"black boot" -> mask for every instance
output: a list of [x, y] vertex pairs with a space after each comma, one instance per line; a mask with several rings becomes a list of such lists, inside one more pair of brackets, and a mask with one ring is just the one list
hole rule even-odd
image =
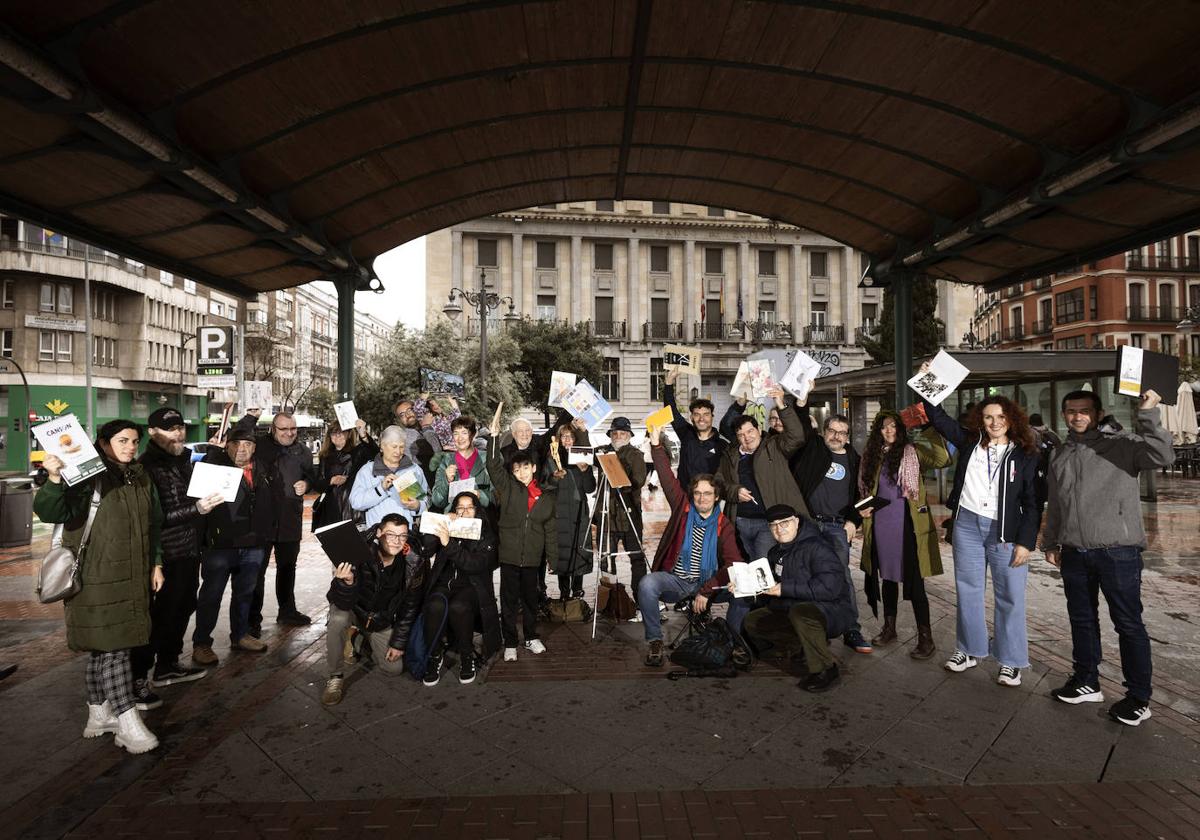
[[917, 646], [910, 654], [911, 658], [919, 660], [926, 660], [933, 656], [936, 648], [932, 635], [931, 627], [928, 625], [918, 625], [918, 642]]
[[897, 640], [896, 627], [896, 615], [885, 615], [883, 627], [878, 635], [871, 639], [872, 646], [881, 646], [893, 643]]

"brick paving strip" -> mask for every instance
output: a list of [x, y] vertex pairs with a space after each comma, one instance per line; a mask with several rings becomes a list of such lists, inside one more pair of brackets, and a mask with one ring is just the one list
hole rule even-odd
[[223, 803], [156, 805], [116, 804], [104, 806], [68, 837], [166, 837], [173, 838], [266, 837], [491, 838], [505, 840], [609, 838], [862, 838], [985, 838], [1007, 836], [1034, 838], [1111, 838], [1152, 837], [1167, 840], [1191, 840], [1200, 834], [1200, 780], [1120, 783], [813, 789], [780, 789], [559, 794], [338, 801], [313, 803]]

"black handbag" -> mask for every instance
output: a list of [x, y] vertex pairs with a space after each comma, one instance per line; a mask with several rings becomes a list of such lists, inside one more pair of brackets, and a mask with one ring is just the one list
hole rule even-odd
[[735, 672], [733, 664], [733, 652], [737, 641], [733, 632], [724, 618], [713, 618], [698, 632], [683, 640], [670, 655], [670, 662], [687, 670], [689, 676], [733, 676]]

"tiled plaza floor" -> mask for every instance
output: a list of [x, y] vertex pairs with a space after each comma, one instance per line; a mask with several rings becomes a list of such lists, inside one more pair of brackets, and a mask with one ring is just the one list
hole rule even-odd
[[[459, 686], [453, 670], [432, 690], [412, 680], [359, 672], [349, 678], [345, 702], [328, 710], [318, 703], [324, 676], [324, 600], [329, 563], [311, 539], [302, 549], [298, 600], [317, 620], [305, 629], [275, 627], [269, 593], [264, 655], [230, 654], [218, 627], [219, 667], [203, 681], [164, 689], [165, 707], [145, 716], [163, 745], [150, 755], [128, 757], [107, 738], [83, 741], [83, 659], [64, 648], [60, 608], [32, 601], [32, 558], [45, 549], [46, 530], [39, 525], [32, 550], [0, 550], [0, 663], [19, 662], [18, 673], [0, 684], [0, 837], [111, 836], [172, 837], [793, 837], [1200, 837], [1200, 775], [1200, 480], [1165, 479], [1157, 506], [1146, 506], [1151, 539], [1143, 585], [1156, 668], [1154, 718], [1135, 729], [1113, 724], [1100, 706], [1067, 707], [1046, 696], [1070, 668], [1070, 640], [1058, 573], [1037, 558], [1028, 588], [1032, 665], [1016, 690], [995, 685], [994, 662], [957, 676], [941, 669], [954, 639], [954, 593], [949, 552], [945, 551], [946, 574], [929, 582], [938, 654], [928, 662], [911, 661], [912, 619], [901, 606], [901, 643], [862, 657], [833, 642], [845, 676], [836, 691], [814, 697], [796, 689], [794, 676], [767, 662], [732, 680], [669, 680], [642, 665], [641, 625], [600, 622], [595, 642], [589, 625], [549, 626], [544, 656], [492, 664], [472, 686]], [[1105, 627], [1104, 691], [1113, 700], [1121, 695], [1115, 636]], [[661, 492], [646, 495], [649, 548], [664, 524]], [[859, 597], [868, 634], [878, 626]], [[669, 636], [681, 626], [675, 616], [665, 626]]]

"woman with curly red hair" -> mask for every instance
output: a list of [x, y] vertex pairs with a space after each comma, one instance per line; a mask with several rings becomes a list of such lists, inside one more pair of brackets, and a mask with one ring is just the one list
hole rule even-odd
[[871, 640], [874, 647], [884, 646], [897, 640], [896, 623], [900, 594], [911, 603], [918, 630], [918, 645], [909, 655], [916, 659], [929, 659], [936, 649], [932, 636], [929, 605], [923, 580], [942, 573], [937, 531], [926, 499], [923, 478], [924, 471], [945, 466], [950, 460], [943, 440], [932, 429], [910, 436], [896, 411], [881, 411], [874, 420], [860, 464], [858, 483], [863, 496], [875, 496], [889, 503], [873, 512], [864, 510], [862, 568], [867, 577], [865, 593], [874, 612], [881, 591], [884, 608], [884, 624], [880, 633]]
[[[952, 539], [957, 599], [957, 648], [944, 667], [958, 673], [975, 666], [979, 660], [993, 655], [999, 663], [998, 683], [1013, 687], [1021, 684], [1020, 669], [1029, 667], [1025, 607], [1028, 556], [1035, 546], [1041, 518], [1041, 505], [1037, 491], [1039, 458], [1034, 436], [1024, 410], [1004, 396], [989, 396], [975, 405], [962, 425], [937, 406], [924, 402], [925, 410], [935, 429], [960, 450], [949, 505], [953, 519]], [[987, 573], [990, 569], [994, 593], [994, 637], [989, 642], [984, 599]]]

